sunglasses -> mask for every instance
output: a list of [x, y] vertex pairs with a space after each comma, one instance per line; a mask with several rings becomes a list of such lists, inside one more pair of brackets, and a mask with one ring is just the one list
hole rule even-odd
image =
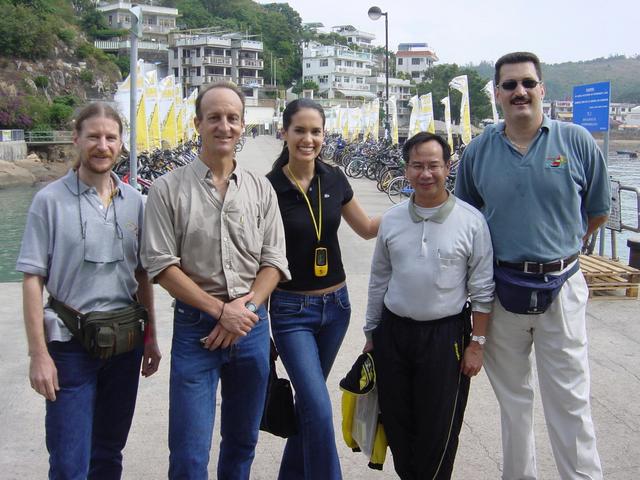
[[516, 89], [519, 82], [526, 89], [532, 89], [543, 82], [532, 79], [524, 79], [520, 81], [514, 80], [509, 80], [502, 82], [499, 86], [504, 90], [511, 91]]

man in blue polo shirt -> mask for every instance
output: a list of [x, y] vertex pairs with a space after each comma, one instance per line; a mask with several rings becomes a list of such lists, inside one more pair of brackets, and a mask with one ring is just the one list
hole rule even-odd
[[609, 182], [605, 160], [593, 139], [583, 127], [551, 120], [543, 115], [542, 104], [544, 93], [539, 59], [533, 53], [517, 52], [502, 56], [495, 65], [496, 99], [504, 112], [504, 122], [487, 128], [483, 134], [470, 143], [462, 158], [455, 189], [456, 195], [480, 209], [486, 217], [492, 237], [497, 283], [499, 270], [504, 269], [512, 275], [528, 275], [545, 280], [564, 274], [568, 277], [559, 292], [544, 313], [526, 315], [513, 312], [511, 296], [499, 298], [500, 290], [497, 284], [492, 321], [488, 329], [484, 355], [486, 370], [500, 404], [502, 421], [503, 479], [537, 479], [533, 427], [533, 389], [531, 352], [534, 345], [542, 400], [551, 443], [560, 479], [602, 479], [602, 471], [597, 450], [589, 396], [589, 371], [585, 320], [588, 289], [582, 273], [574, 267], [581, 247], [590, 234], [606, 221], [610, 205]]

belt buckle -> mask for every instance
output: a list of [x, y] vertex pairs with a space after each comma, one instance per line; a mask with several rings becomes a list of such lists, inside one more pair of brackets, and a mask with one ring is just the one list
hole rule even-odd
[[[538, 274], [543, 273], [543, 264], [541, 264], [537, 262], [532, 262], [526, 261], [522, 263], [524, 264], [523, 272], [525, 273]], [[537, 271], [530, 271], [529, 269], [529, 265], [536, 266]]]

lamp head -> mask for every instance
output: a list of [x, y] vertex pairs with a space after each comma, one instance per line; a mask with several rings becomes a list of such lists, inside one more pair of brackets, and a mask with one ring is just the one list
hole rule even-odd
[[377, 20], [382, 16], [382, 12], [380, 8], [376, 6], [372, 6], [368, 11], [368, 14], [369, 18], [373, 20]]

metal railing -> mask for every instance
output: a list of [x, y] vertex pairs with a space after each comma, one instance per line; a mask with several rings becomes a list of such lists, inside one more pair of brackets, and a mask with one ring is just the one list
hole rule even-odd
[[27, 144], [35, 144], [39, 143], [43, 144], [54, 143], [72, 143], [73, 136], [72, 135], [73, 131], [28, 131], [24, 133], [24, 139]]

